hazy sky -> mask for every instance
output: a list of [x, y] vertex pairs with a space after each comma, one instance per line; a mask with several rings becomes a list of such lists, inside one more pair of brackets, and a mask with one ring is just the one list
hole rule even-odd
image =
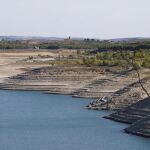
[[70, 36], [75, 37], [81, 37], [102, 38], [100, 39], [107, 38], [132, 37], [150, 37], [150, 0], [0, 0], [0, 35], [26, 35], [43, 36], [66, 37]]

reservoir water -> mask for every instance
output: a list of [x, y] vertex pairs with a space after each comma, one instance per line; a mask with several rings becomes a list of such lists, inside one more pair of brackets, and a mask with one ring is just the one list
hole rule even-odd
[[79, 99], [72, 98], [71, 96], [53, 95], [43, 94], [39, 92], [32, 92], [10, 91], [0, 91], [0, 150], [150, 150], [150, 139], [148, 139], [124, 133], [123, 129], [129, 125], [122, 124], [101, 118], [109, 113], [108, 112], [100, 111], [91, 111], [84, 108], [89, 102], [89, 100]]

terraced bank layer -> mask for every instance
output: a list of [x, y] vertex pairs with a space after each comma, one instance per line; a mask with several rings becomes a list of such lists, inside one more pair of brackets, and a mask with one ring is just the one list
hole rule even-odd
[[146, 98], [146, 99], [140, 101], [122, 110], [116, 112], [110, 115], [105, 117], [105, 118], [120, 122], [132, 124], [129, 128], [125, 129], [126, 132], [142, 136], [150, 137], [150, 98]]
[[149, 115], [150, 115], [150, 99], [148, 98], [145, 99], [140, 101], [122, 110], [116, 112], [110, 115], [105, 117], [105, 118], [113, 120], [120, 122], [122, 122], [131, 124]]
[[34, 69], [31, 71], [8, 78], [2, 83], [0, 84], [0, 88], [3, 89], [8, 89], [27, 90], [38, 90], [43, 91], [49, 93], [68, 94], [72, 94], [78, 90], [84, 87], [90, 83], [97, 79], [97, 77], [102, 76], [102, 71], [99, 69], [86, 68], [82, 67], [83, 68], [77, 67], [68, 68], [66, 67], [43, 67], [45, 68]]
[[[88, 107], [90, 109], [96, 109], [98, 110], [103, 109], [120, 110], [132, 105], [133, 104], [147, 97], [146, 93], [144, 92], [136, 78], [130, 78], [127, 76], [123, 77], [125, 78], [122, 77], [122, 82], [124, 82], [124, 87], [123, 84], [121, 84], [121, 80], [117, 80], [119, 81], [113, 84], [114, 90], [116, 86], [120, 84], [122, 87], [120, 86], [119, 90], [115, 92], [114, 92], [109, 96], [106, 94], [102, 96], [107, 96], [106, 99], [109, 102], [105, 103], [101, 103], [101, 101], [94, 101], [91, 106], [90, 104]], [[146, 77], [142, 79], [142, 84], [146, 87], [149, 92], [150, 90], [150, 86], [147, 85], [149, 85], [150, 77]], [[105, 88], [107, 89], [107, 84], [105, 84]]]
[[128, 128], [125, 129], [126, 132], [129, 133], [141, 136], [148, 137], [150, 138], [150, 115], [148, 116], [147, 116], [135, 123]]

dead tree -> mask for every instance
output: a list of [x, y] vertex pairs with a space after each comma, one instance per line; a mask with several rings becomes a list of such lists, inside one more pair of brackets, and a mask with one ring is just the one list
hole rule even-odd
[[142, 81], [139, 69], [136, 65], [135, 67], [134, 59], [132, 58], [128, 59], [127, 57], [125, 58], [124, 58], [127, 62], [133, 69], [134, 71], [135, 69], [138, 79], [138, 81], [142, 89], [146, 94], [150, 99], [150, 95], [146, 88], [144, 86], [142, 82]]

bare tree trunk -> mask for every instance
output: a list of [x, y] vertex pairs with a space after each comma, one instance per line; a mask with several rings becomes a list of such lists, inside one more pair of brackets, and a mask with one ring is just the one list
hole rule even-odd
[[133, 68], [136, 72], [138, 76], [138, 81], [141, 87], [148, 97], [150, 98], [150, 95], [146, 88], [144, 87], [142, 82], [141, 79], [140, 73], [138, 69], [136, 68], [135, 68], [134, 64], [134, 60], [132, 58], [131, 61], [127, 59], [125, 59]]
[[135, 69], [136, 72], [138, 76], [139, 83], [143, 90], [147, 95], [149, 98], [150, 96], [150, 95], [147, 90], [143, 85], [141, 80], [140, 73], [138, 69]]

